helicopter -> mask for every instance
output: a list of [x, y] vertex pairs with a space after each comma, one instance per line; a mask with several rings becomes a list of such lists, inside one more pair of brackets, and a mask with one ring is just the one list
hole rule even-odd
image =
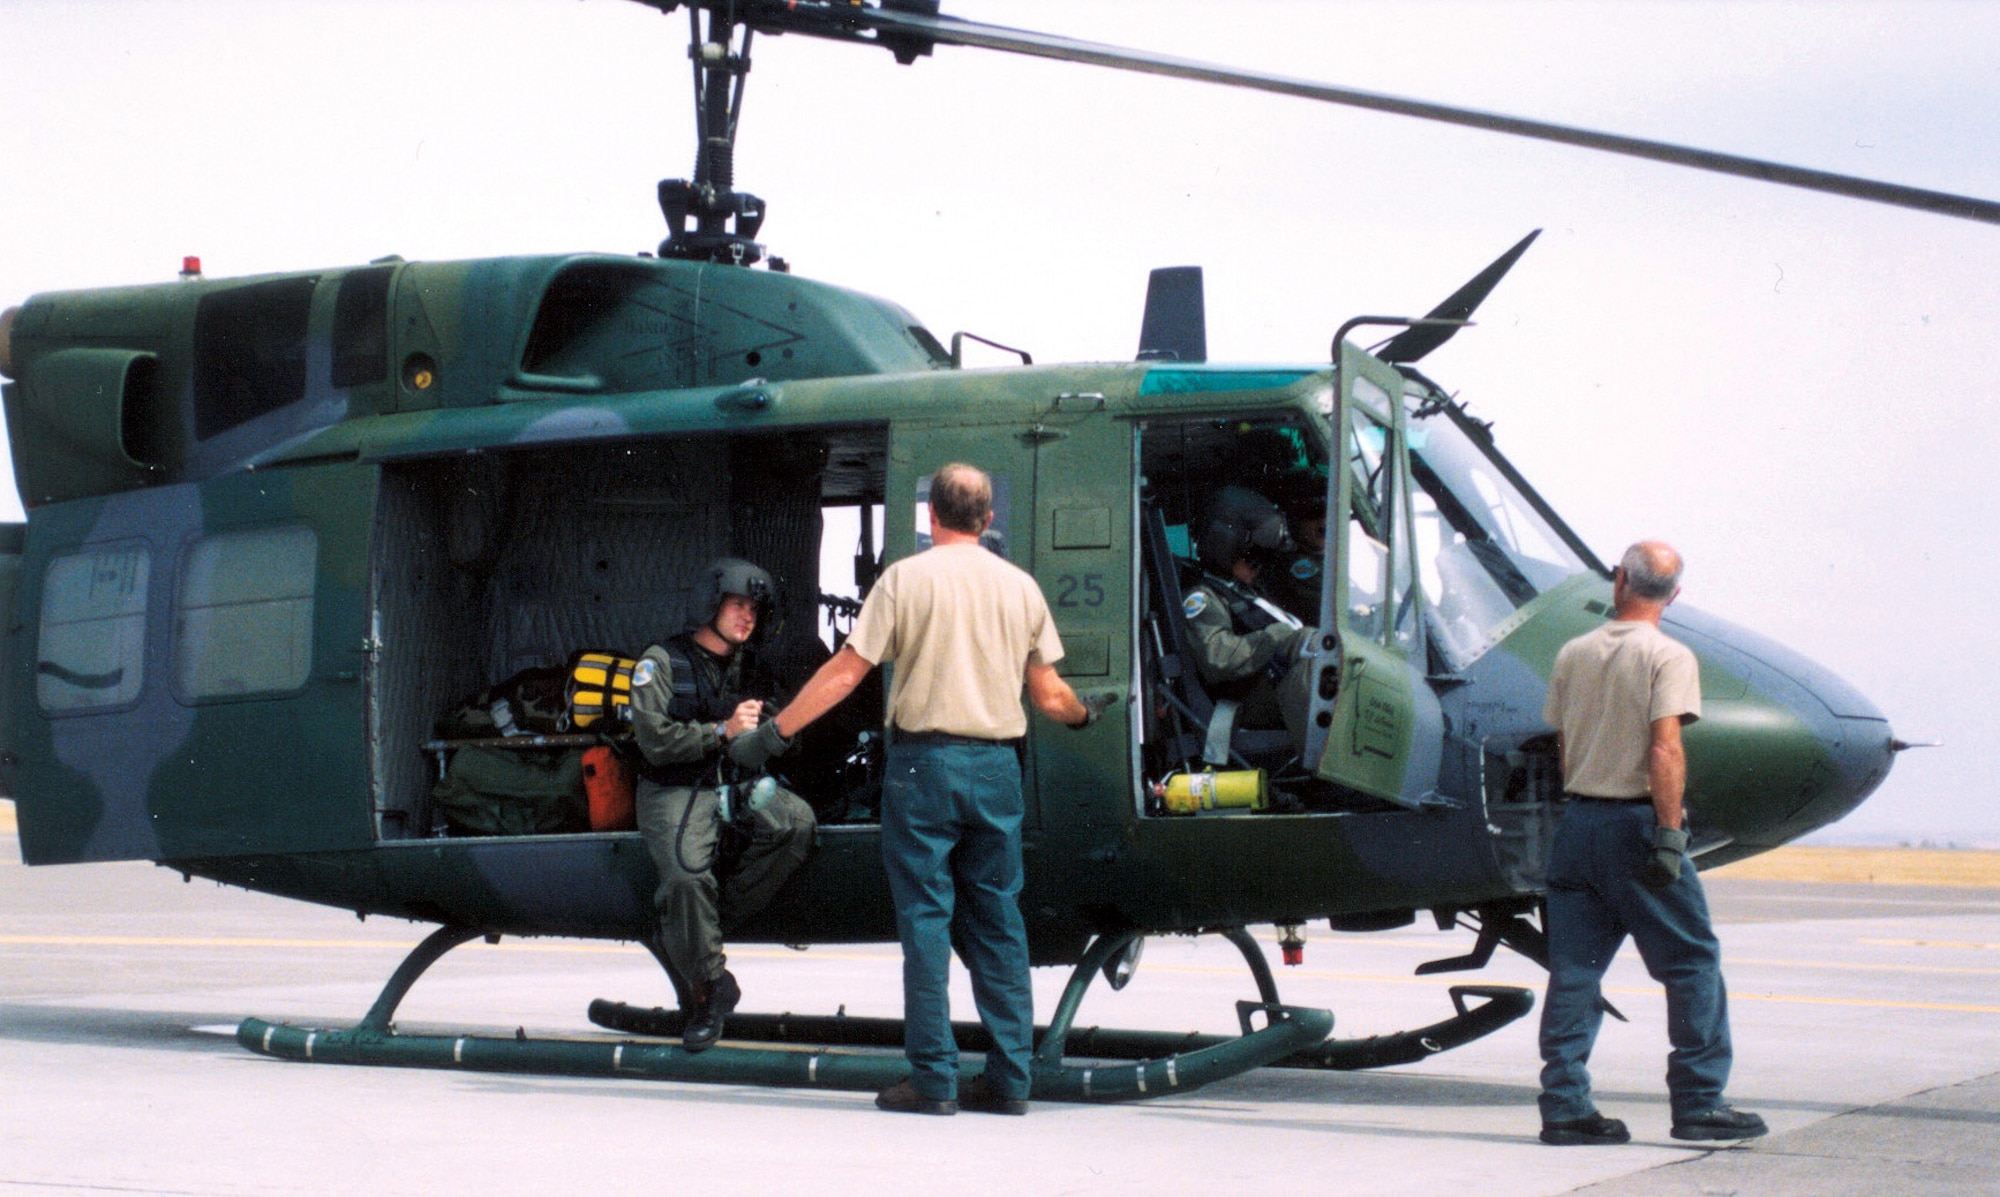
[[[26, 528], [13, 534], [16, 618], [8, 628], [6, 763], [30, 863], [140, 858], [269, 893], [440, 924], [353, 1033], [244, 1024], [247, 1044], [302, 1057], [526, 1064], [694, 1077], [672, 1048], [422, 1041], [389, 1033], [395, 1003], [437, 955], [480, 934], [634, 938], [652, 879], [631, 832], [465, 838], [443, 833], [430, 808], [431, 722], [456, 697], [580, 647], [635, 646], [680, 615], [678, 576], [723, 549], [776, 566], [796, 629], [815, 623], [817, 523], [829, 509], [884, 510], [886, 560], [919, 547], [910, 512], [927, 465], [970, 459], [1002, 482], [1005, 547], [1052, 595], [1074, 682], [1120, 690], [1125, 714], [1078, 738], [1031, 737], [1029, 925], [1037, 963], [1076, 966], [1049, 1030], [1036, 1094], [1107, 1100], [1173, 1090], [1280, 1059], [1327, 1067], [1399, 1063], [1526, 1012], [1519, 992], [1490, 994], [1443, 1025], [1361, 1046], [1325, 1039], [1331, 1019], [1285, 1005], [1247, 947], [1266, 1026], [1227, 1044], [1094, 1040], [1136, 1058], [1118, 1069], [1065, 1067], [1069, 1017], [1094, 974], [1128, 975], [1140, 936], [1319, 920], [1352, 932], [1406, 925], [1421, 911], [1480, 931], [1472, 965], [1503, 945], [1534, 954], [1537, 874], [1555, 803], [1537, 688], [1558, 645], [1605, 615], [1605, 570], [1464, 409], [1415, 365], [1498, 281], [1526, 243], [1370, 354], [1336, 335], [1332, 364], [1280, 369], [1209, 366], [1184, 275], [1162, 275], [1137, 363], [976, 370], [898, 307], [755, 265], [763, 205], [730, 183], [727, 157], [751, 31], [873, 42], [900, 58], [1005, 39], [915, 5], [689, 4], [704, 146], [695, 176], [659, 192], [671, 235], [652, 260], [576, 255], [450, 263], [388, 261], [337, 270], [34, 297], [10, 314], [0, 342]], [[1270, 476], [1318, 478], [1331, 513], [1319, 626], [1332, 638], [1306, 744], [1231, 742], [1203, 760], [1214, 704], [1189, 677], [1174, 615], [1196, 500], [1249, 460]], [[1845, 814], [1882, 780], [1896, 744], [1879, 712], [1827, 672], [1718, 620], [1685, 611], [1673, 627], [1698, 649], [1713, 710], [1688, 743], [1706, 860], [1724, 862], [1783, 842]], [[732, 937], [793, 944], [888, 940], [894, 928], [875, 856], [863, 785], [778, 904]], [[1171, 812], [1152, 790], [1201, 766], [1262, 762], [1280, 794], [1270, 807]], [[710, 1077], [880, 1087], [865, 1056], [741, 1053], [700, 1063]], [[813, 1042], [891, 1029], [814, 1025]]]

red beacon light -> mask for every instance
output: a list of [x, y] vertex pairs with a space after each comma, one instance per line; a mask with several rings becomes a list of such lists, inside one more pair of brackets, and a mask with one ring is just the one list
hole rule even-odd
[[184, 280], [190, 280], [199, 279], [202, 275], [201, 257], [193, 255], [183, 256], [180, 273], [180, 277]]
[[1305, 939], [1301, 925], [1297, 923], [1283, 923], [1278, 925], [1279, 937], [1283, 963], [1287, 966], [1296, 966], [1302, 964], [1305, 944]]

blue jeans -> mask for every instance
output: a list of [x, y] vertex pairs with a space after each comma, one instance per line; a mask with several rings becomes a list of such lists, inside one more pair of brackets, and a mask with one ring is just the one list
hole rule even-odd
[[1027, 1097], [1034, 1021], [1026, 935], [1018, 900], [1023, 876], [1021, 834], [1023, 811], [1020, 764], [1012, 744], [912, 743], [892, 741], [888, 754], [882, 806], [882, 848], [904, 955], [905, 1047], [917, 1091], [932, 1100], [956, 1098], [959, 1054], [951, 1030], [947, 982], [954, 937], [970, 974], [977, 1011], [993, 1039], [985, 1074], [993, 1089], [1006, 1097]]
[[1617, 803], [1574, 801], [1567, 806], [1554, 837], [1548, 871], [1547, 924], [1551, 973], [1541, 1019], [1542, 1092], [1538, 1100], [1544, 1122], [1585, 1118], [1595, 1111], [1586, 1065], [1602, 1020], [1600, 1001], [1602, 977], [1629, 933], [1651, 975], [1665, 987], [1670, 1043], [1667, 1080], [1675, 1120], [1720, 1105], [1732, 1062], [1719, 944], [1713, 932], [1703, 892], [1692, 863], [1684, 859], [1680, 877], [1665, 890], [1649, 890], [1635, 876], [1650, 856], [1654, 815], [1650, 802]]

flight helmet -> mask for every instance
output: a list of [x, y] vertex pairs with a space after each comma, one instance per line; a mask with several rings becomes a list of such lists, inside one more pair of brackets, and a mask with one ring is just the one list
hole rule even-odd
[[752, 636], [752, 643], [763, 640], [774, 616], [777, 603], [776, 584], [769, 573], [755, 564], [739, 558], [725, 557], [713, 560], [703, 569], [694, 586], [689, 608], [689, 628], [698, 628], [712, 622], [725, 595], [736, 594], [751, 599], [756, 608], [757, 624]]
[[1262, 564], [1292, 550], [1294, 546], [1283, 514], [1274, 503], [1254, 491], [1238, 486], [1223, 486], [1212, 496], [1197, 534], [1198, 557], [1207, 570], [1227, 578], [1239, 558]]

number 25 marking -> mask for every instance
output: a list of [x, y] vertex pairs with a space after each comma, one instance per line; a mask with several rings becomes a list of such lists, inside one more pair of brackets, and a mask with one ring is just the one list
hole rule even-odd
[[1079, 578], [1075, 575], [1063, 574], [1056, 579], [1057, 596], [1056, 607], [1069, 608], [1081, 606], [1094, 608], [1103, 605], [1107, 596], [1102, 585], [1102, 574], [1088, 573]]

